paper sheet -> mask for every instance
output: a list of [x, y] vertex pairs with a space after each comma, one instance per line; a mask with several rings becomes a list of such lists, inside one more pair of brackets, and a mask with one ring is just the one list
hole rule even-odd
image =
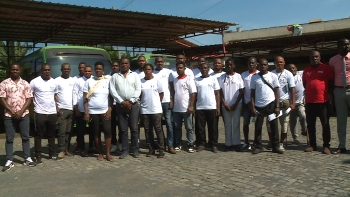
[[278, 116], [276, 118], [276, 114], [274, 113], [273, 113], [269, 115], [268, 116], [268, 120], [271, 121], [279, 117], [283, 115], [283, 113], [281, 109], [280, 112]]

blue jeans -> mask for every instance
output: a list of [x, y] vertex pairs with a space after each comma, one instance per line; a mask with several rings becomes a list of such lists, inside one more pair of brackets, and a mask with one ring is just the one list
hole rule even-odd
[[174, 139], [173, 124], [172, 119], [171, 121], [172, 115], [172, 110], [170, 109], [169, 108], [170, 103], [168, 102], [166, 103], [162, 103], [162, 108], [164, 117], [165, 117], [167, 132], [167, 142], [168, 148], [174, 148]]
[[13, 161], [13, 144], [15, 133], [15, 132], [18, 128], [20, 131], [21, 136], [22, 140], [22, 147], [24, 154], [24, 159], [26, 159], [31, 156], [30, 155], [30, 150], [29, 131], [29, 127], [30, 129], [29, 122], [29, 114], [28, 114], [20, 119], [16, 119], [9, 117], [4, 117], [4, 122], [6, 134], [6, 142], [5, 146], [6, 152], [6, 159], [12, 161]]
[[173, 112], [173, 117], [175, 125], [175, 132], [176, 144], [181, 144], [182, 140], [182, 120], [184, 120], [185, 127], [186, 131], [187, 141], [188, 141], [188, 145], [193, 145], [193, 127], [192, 114], [190, 114], [186, 112]]

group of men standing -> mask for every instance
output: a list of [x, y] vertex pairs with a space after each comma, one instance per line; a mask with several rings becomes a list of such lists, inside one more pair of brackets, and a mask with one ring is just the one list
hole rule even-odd
[[[169, 69], [163, 67], [163, 58], [158, 56], [155, 60], [155, 66], [147, 64], [144, 55], [138, 58], [139, 69], [131, 72], [129, 59], [123, 58], [119, 62], [112, 62], [112, 72], [108, 78], [103, 76], [104, 65], [100, 61], [95, 64], [95, 78], [92, 74], [93, 68], [82, 62], [78, 65], [79, 75], [70, 78], [70, 64], [64, 63], [61, 67], [62, 75], [55, 79], [51, 78], [51, 68], [49, 64], [42, 64], [41, 75], [31, 81], [30, 84], [20, 77], [20, 65], [12, 64], [10, 68], [10, 77], [0, 84], [0, 102], [5, 107], [6, 151], [7, 160], [2, 171], [10, 170], [13, 166], [13, 147], [14, 133], [18, 128], [21, 134], [25, 165], [32, 166], [42, 163], [41, 152], [41, 140], [46, 130], [49, 146], [49, 159], [60, 160], [66, 156], [73, 156], [69, 149], [72, 123], [76, 121], [78, 129], [77, 140], [81, 156], [86, 157], [84, 137], [85, 133], [89, 132], [89, 153], [99, 153], [98, 159], [103, 160], [101, 144], [96, 131], [88, 131], [91, 120], [95, 130], [105, 130], [107, 154], [106, 160], [113, 161], [108, 152], [115, 151], [119, 141], [122, 153], [119, 158], [122, 159], [129, 155], [129, 146], [128, 131], [130, 127], [132, 156], [138, 158], [139, 122], [145, 123], [146, 138], [150, 150], [147, 156], [154, 155], [153, 128], [159, 128], [160, 119], [147, 116], [147, 111], [154, 111], [155, 102], [161, 102], [161, 111], [165, 119], [167, 131], [167, 140], [160, 139], [157, 129], [159, 154], [159, 159], [164, 157], [163, 148], [173, 155], [182, 148], [182, 121], [185, 126], [188, 152], [193, 153], [196, 147], [197, 152], [210, 148], [214, 153], [218, 152], [218, 122], [221, 113], [225, 126], [225, 150], [245, 151], [252, 148], [249, 142], [249, 126], [252, 116], [255, 123], [253, 154], [261, 153], [264, 149], [262, 145], [262, 126], [267, 115], [266, 125], [268, 129], [269, 145], [273, 152], [282, 154], [285, 150], [283, 144], [287, 136], [287, 130], [291, 130], [294, 143], [299, 144], [296, 126], [298, 117], [301, 124], [302, 134], [310, 137], [310, 146], [304, 151], [309, 152], [317, 150], [315, 121], [318, 116], [322, 124], [323, 150], [324, 154], [330, 154], [330, 144], [329, 107], [333, 91], [335, 104], [337, 111], [337, 126], [339, 146], [333, 153], [346, 153], [345, 145], [348, 109], [350, 105], [350, 45], [348, 39], [339, 39], [338, 44], [339, 54], [331, 58], [328, 65], [322, 63], [319, 51], [310, 52], [310, 66], [305, 69], [302, 76], [298, 75], [296, 65], [289, 64], [286, 70], [284, 57], [277, 56], [274, 61], [276, 69], [270, 72], [267, 59], [248, 58], [248, 70], [240, 75], [235, 72], [235, 63], [233, 59], [225, 60], [225, 72], [221, 58], [215, 59], [213, 70], [206, 64], [205, 58], [199, 58], [197, 68], [191, 70], [185, 66], [185, 55], [176, 55], [176, 67]], [[111, 129], [107, 127], [100, 128], [94, 122], [89, 114], [92, 109], [99, 111], [102, 104], [91, 105], [88, 100], [95, 91], [95, 97], [106, 97], [106, 111], [101, 112], [101, 119], [107, 120], [102, 124], [111, 124]], [[28, 108], [33, 99], [34, 104], [35, 130], [35, 151], [36, 163], [31, 159], [29, 147], [29, 113]], [[240, 117], [243, 110], [243, 122], [244, 146], [240, 145]], [[55, 136], [56, 124], [58, 128], [58, 155], [55, 149]], [[103, 86], [107, 93], [96, 90], [103, 80], [109, 80]], [[152, 100], [141, 97], [156, 94], [160, 94]], [[193, 116], [195, 112], [195, 133], [193, 127]], [[154, 79], [158, 80], [157, 84], [149, 81]], [[207, 140], [205, 128], [207, 124], [208, 140]], [[277, 130], [280, 122], [281, 132]], [[94, 150], [94, 143], [99, 150]], [[117, 141], [117, 124], [119, 129]], [[93, 79], [93, 85], [89, 86]]]

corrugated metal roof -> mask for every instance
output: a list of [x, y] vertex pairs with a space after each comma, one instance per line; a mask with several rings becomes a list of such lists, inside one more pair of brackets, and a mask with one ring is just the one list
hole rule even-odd
[[3, 0], [0, 3], [0, 40], [10, 40], [28, 42], [71, 43], [72, 44], [107, 44], [125, 46], [169, 49], [182, 48], [196, 45], [180, 38], [192, 37], [198, 35], [212, 33], [219, 33], [236, 24], [232, 23], [214, 21], [190, 18], [138, 12], [71, 5], [31, 1]]

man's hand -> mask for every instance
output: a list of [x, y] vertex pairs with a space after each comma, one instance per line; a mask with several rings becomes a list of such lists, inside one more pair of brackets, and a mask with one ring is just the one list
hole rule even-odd
[[78, 110], [74, 110], [74, 112], [76, 116], [77, 117], [81, 117], [81, 112]]
[[216, 115], [217, 117], [220, 116], [220, 109], [216, 109]]
[[173, 103], [174, 102], [170, 101], [168, 109], [173, 109]]
[[231, 111], [231, 108], [225, 103], [223, 104], [225, 108], [227, 111]]
[[86, 122], [90, 122], [90, 115], [87, 113], [84, 114], [84, 119]]
[[14, 118], [19, 119], [21, 119], [24, 112], [21, 110], [20, 110], [16, 112], [15, 111]]
[[290, 104], [290, 106], [288, 106], [292, 109], [290, 110], [294, 110], [296, 106], [295, 104]]
[[278, 117], [280, 113], [280, 108], [275, 108], [275, 113], [276, 117]]
[[193, 107], [188, 107], [187, 112], [191, 114], [195, 111], [194, 110]]
[[231, 111], [235, 111], [236, 107], [237, 109], [237, 104], [233, 104], [231, 107]]
[[111, 118], [111, 110], [112, 112], [111, 108], [107, 108], [109, 109], [107, 111], [104, 115], [105, 120], [110, 120]]
[[254, 106], [252, 110], [251, 113], [252, 111], [252, 116], [255, 117], [257, 117], [259, 113], [258, 111], [257, 113], [257, 111]]
[[131, 104], [129, 100], [125, 100], [122, 102], [120, 103], [125, 107], [129, 109], [131, 109]]

